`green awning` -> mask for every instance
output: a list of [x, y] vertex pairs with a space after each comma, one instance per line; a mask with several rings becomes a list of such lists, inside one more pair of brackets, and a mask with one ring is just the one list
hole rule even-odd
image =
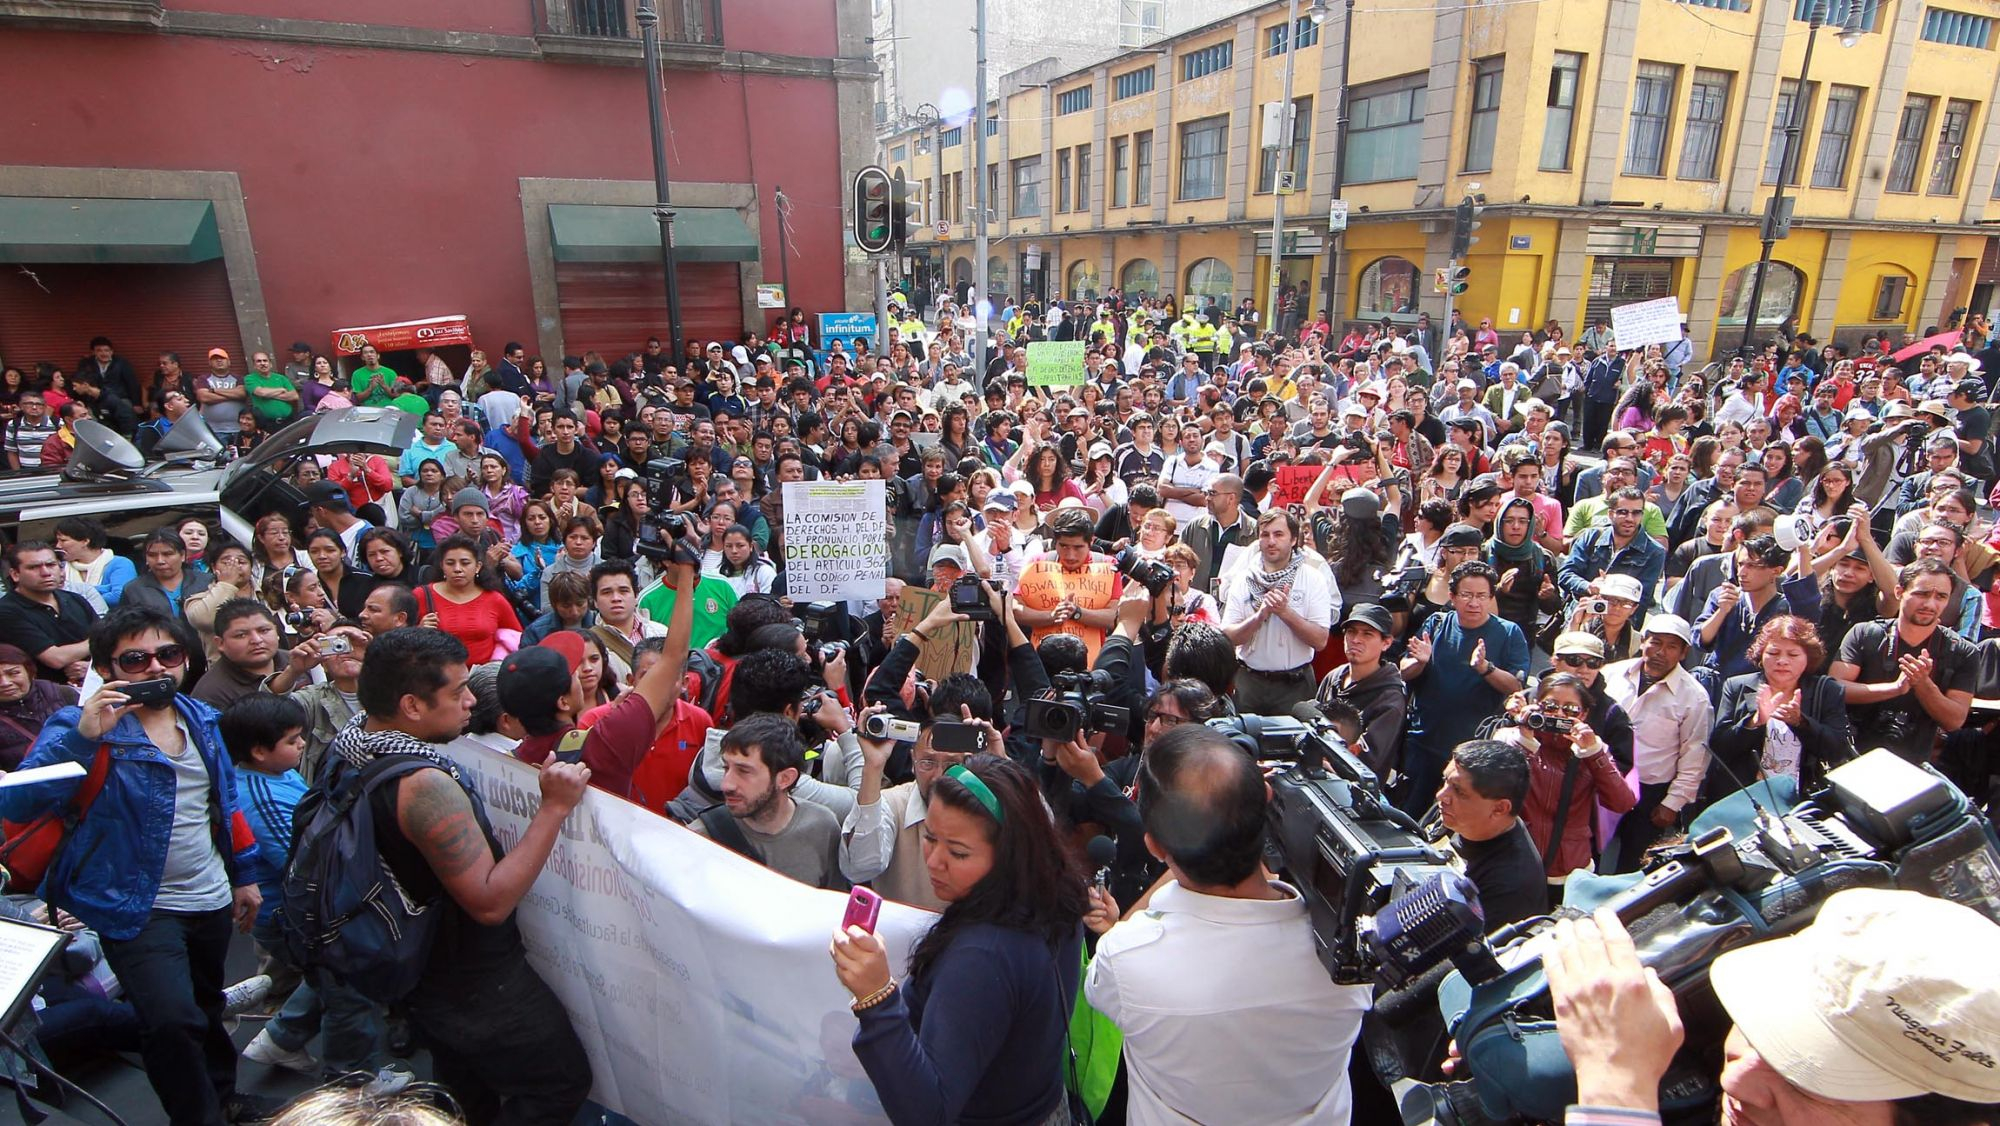
[[206, 200], [166, 200], [0, 196], [0, 263], [196, 263], [223, 257], [212, 203]]
[[[550, 204], [548, 209], [553, 231], [555, 259], [560, 262], [658, 262], [660, 258], [660, 229], [651, 207], [641, 206]], [[757, 260], [760, 248], [740, 213], [733, 208], [674, 207], [673, 231], [676, 262], [733, 262]]]

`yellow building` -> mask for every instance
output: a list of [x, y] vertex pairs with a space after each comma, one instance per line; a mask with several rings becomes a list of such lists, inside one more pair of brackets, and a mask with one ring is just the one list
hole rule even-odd
[[[1031, 67], [1008, 75], [988, 112], [989, 293], [1074, 298], [1118, 291], [1268, 301], [1275, 150], [1264, 146], [1265, 106], [1282, 101], [1285, 55], [1293, 54], [1297, 191], [1287, 195], [1280, 278], [1341, 321], [1444, 314], [1435, 278], [1449, 258], [1452, 207], [1471, 190], [1487, 198], [1460, 310], [1505, 332], [1560, 322], [1572, 337], [1615, 304], [1676, 296], [1698, 347], [1733, 348], [1742, 338], [1764, 211], [1773, 189], [1815, 5], [1831, 7], [1816, 38], [1794, 158], [1792, 229], [1776, 246], [1757, 320], [1851, 343], [1872, 331], [1917, 331], [1993, 303], [2000, 258], [1987, 252], [2000, 151], [2000, 2], [1953, 0], [1950, 8], [1914, 0], [1547, 0], [1495, 3], [1370, 0], [1313, 23], [1302, 0], [1298, 26], [1287, 29], [1285, 4], [1268, 4], [1082, 70], [1046, 75]], [[944, 286], [973, 282], [973, 129], [972, 121], [889, 136], [883, 158], [923, 186], [931, 222], [912, 252]], [[1346, 151], [1339, 153], [1343, 36], [1353, 22]], [[1329, 231], [1338, 155], [1348, 227]]]

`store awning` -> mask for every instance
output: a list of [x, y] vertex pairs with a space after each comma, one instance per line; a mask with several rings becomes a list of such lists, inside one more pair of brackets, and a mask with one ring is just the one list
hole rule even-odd
[[[549, 204], [556, 261], [563, 262], [659, 262], [660, 228], [650, 206]], [[673, 226], [675, 259], [686, 262], [733, 262], [757, 260], [760, 247], [736, 209], [675, 206]]]
[[189, 264], [217, 259], [223, 256], [213, 206], [208, 200], [167, 200], [0, 196], [0, 263], [144, 263]]

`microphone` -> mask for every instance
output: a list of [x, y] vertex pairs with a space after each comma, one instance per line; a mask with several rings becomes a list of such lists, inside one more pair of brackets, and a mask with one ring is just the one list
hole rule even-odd
[[1107, 888], [1111, 867], [1116, 863], [1116, 848], [1114, 842], [1107, 836], [1099, 835], [1094, 837], [1088, 842], [1086, 851], [1091, 864], [1095, 867], [1094, 884], [1100, 888]]

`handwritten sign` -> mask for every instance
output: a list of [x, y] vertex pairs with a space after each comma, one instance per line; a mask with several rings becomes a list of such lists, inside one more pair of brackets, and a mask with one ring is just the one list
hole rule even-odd
[[977, 627], [971, 623], [956, 623], [934, 633], [927, 642], [909, 633], [944, 596], [929, 589], [907, 586], [902, 594], [896, 625], [896, 636], [911, 638], [920, 651], [915, 666], [923, 676], [934, 681], [956, 673], [972, 672]]
[[[1024, 569], [1015, 593], [1021, 605], [1035, 610], [1050, 611], [1067, 598], [1086, 610], [1110, 609], [1115, 605], [1119, 594], [1118, 574], [1111, 562], [1098, 557], [1079, 571], [1064, 570], [1052, 554], [1030, 562]], [[1105, 631], [1075, 618], [1060, 624], [1036, 627], [1030, 638], [1037, 642], [1050, 634], [1065, 633], [1076, 636], [1085, 643], [1090, 662], [1094, 663], [1105, 638]]]
[[1307, 492], [1322, 470], [1323, 466], [1308, 463], [1276, 466], [1269, 506], [1274, 508], [1302, 503]]
[[1086, 341], [1043, 341], [1029, 343], [1026, 347], [1027, 381], [1030, 386], [1059, 386], [1082, 385], [1085, 381], [1085, 359]]
[[784, 525], [784, 564], [788, 595], [799, 602], [824, 599], [878, 599], [884, 596], [888, 564], [885, 482], [877, 480], [848, 482], [810, 481], [783, 483]]
[[1623, 350], [1673, 342], [1681, 338], [1680, 311], [1676, 297], [1667, 297], [1614, 307], [1610, 311], [1613, 334], [1618, 349]]

